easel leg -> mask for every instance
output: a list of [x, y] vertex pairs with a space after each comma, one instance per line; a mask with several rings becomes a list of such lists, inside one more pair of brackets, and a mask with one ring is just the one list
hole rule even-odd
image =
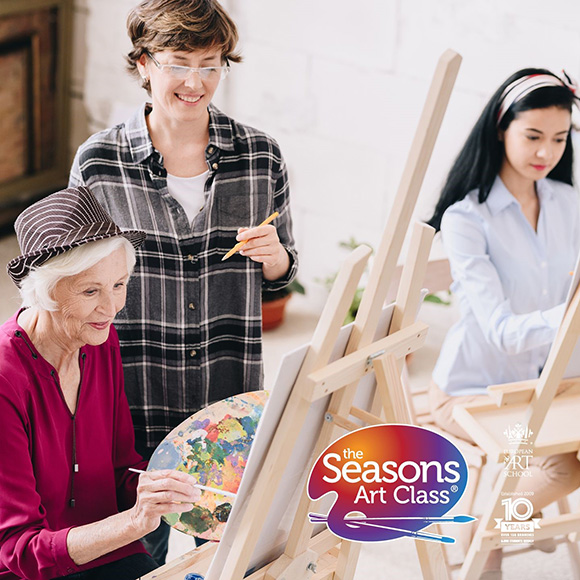
[[[568, 534], [566, 545], [568, 549], [572, 568], [575, 579], [580, 580], [580, 550], [577, 541], [578, 533]], [[563, 497], [557, 501], [559, 512], [560, 514], [571, 513], [568, 497]]]
[[[469, 484], [466, 489], [464, 495], [454, 507], [457, 513], [464, 513], [471, 514], [475, 500], [475, 494], [478, 489], [481, 472], [481, 467], [468, 466], [468, 478]], [[460, 546], [462, 555], [466, 554], [469, 548], [475, 527], [477, 522], [470, 523], [461, 525], [457, 535], [457, 541]]]
[[352, 580], [355, 573], [362, 544], [358, 542], [353, 542], [342, 540], [340, 550], [336, 565], [334, 580]]
[[422, 573], [423, 580], [449, 580], [449, 575], [446, 563], [443, 548], [440, 544], [426, 541], [415, 540], [415, 545]]
[[501, 501], [502, 494], [509, 495], [516, 489], [518, 478], [511, 477], [507, 478], [503, 473], [500, 473], [491, 494], [489, 503], [482, 517], [465, 559], [459, 575], [459, 580], [477, 580], [481, 574], [491, 550], [501, 548], [501, 543], [498, 532], [496, 536], [488, 534], [495, 528], [495, 522], [494, 518], [500, 518], [502, 515]]
[[410, 413], [404, 393], [404, 389], [400, 377], [400, 372], [395, 355], [389, 354], [377, 358], [373, 360], [373, 365], [376, 377], [376, 391], [382, 405], [382, 409], [387, 423], [410, 423], [411, 419]]

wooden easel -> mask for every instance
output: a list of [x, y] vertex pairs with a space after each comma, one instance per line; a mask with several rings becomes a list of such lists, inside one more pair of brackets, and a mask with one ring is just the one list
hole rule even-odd
[[[489, 387], [490, 401], [463, 406], [457, 406], [454, 410], [454, 418], [488, 454], [491, 460], [502, 461], [505, 444], [503, 433], [507, 426], [520, 422], [530, 430], [526, 447], [532, 446], [536, 457], [568, 452], [580, 452], [580, 378], [561, 381], [580, 334], [580, 288], [578, 288], [570, 304], [539, 379], [535, 380]], [[460, 573], [461, 580], [473, 580], [478, 579], [490, 550], [501, 547], [501, 529], [495, 529], [495, 518], [503, 518], [501, 498], [515, 490], [518, 482], [518, 477], [506, 477], [502, 472], [499, 476], [477, 530]], [[576, 543], [580, 529], [580, 512], [571, 513], [567, 512], [551, 518], [542, 518], [540, 529], [534, 531], [535, 539], [540, 540], [563, 534], [569, 546], [576, 579], [580, 577], [580, 552]], [[523, 449], [525, 445], [519, 444], [517, 451]]]
[[[440, 58], [402, 178], [369, 278], [344, 356], [328, 365], [330, 355], [370, 253], [369, 247], [361, 246], [350, 255], [341, 268], [315, 331], [311, 344], [254, 487], [220, 580], [239, 580], [243, 578], [286, 464], [293, 450], [301, 426], [313, 401], [330, 398], [314, 454], [314, 458], [337, 437], [336, 429], [355, 429], [361, 426], [356, 420], [371, 424], [382, 423], [381, 410], [388, 421], [409, 422], [408, 409], [399, 377], [404, 356], [422, 346], [427, 330], [427, 326], [415, 320], [420, 301], [420, 292], [434, 230], [425, 224], [415, 226], [387, 337], [373, 341], [379, 316], [384, 303], [461, 60], [457, 53], [448, 50]], [[361, 544], [341, 540], [326, 530], [312, 538], [312, 526], [306, 517], [312, 506], [304, 493], [283, 555], [249, 576], [250, 580], [294, 580], [353, 579]], [[186, 570], [205, 574], [215, 550], [214, 546], [202, 547], [143, 577], [147, 580], [182, 580]], [[448, 579], [440, 545], [428, 542], [416, 542], [424, 579]], [[376, 372], [379, 413], [352, 407], [359, 380], [370, 371]]]

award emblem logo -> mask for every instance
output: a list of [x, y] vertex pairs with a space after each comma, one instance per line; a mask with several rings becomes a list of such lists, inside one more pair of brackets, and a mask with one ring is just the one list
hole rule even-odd
[[508, 425], [506, 431], [505, 429], [504, 434], [508, 440], [509, 445], [526, 445], [530, 444], [529, 439], [533, 434], [533, 433], [528, 427], [523, 425], [520, 423], [516, 423], [513, 427]]
[[503, 432], [508, 441], [508, 448], [504, 449], [504, 474], [507, 477], [531, 477], [530, 462], [533, 457], [533, 442], [531, 439], [534, 432], [527, 427], [519, 422], [512, 426], [508, 425], [504, 432]]
[[329, 493], [335, 494], [336, 498], [328, 514], [308, 514], [313, 523], [325, 523], [336, 536], [353, 541], [385, 541], [407, 536], [453, 544], [455, 538], [421, 531], [432, 523], [439, 522], [466, 523], [476, 519], [468, 515], [446, 516], [447, 512], [458, 502], [465, 490], [468, 479], [467, 464], [459, 449], [446, 438], [425, 428], [408, 425], [390, 424], [362, 428], [345, 435], [327, 447], [314, 464], [309, 477], [308, 495], [314, 501]]

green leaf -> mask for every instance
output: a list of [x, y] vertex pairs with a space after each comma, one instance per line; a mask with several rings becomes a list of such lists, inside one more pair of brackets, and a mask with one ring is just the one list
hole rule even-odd
[[296, 293], [304, 295], [306, 292], [304, 287], [296, 278], [286, 287], [292, 292], [296, 292]]
[[448, 301], [444, 300], [437, 295], [435, 294], [427, 294], [424, 299], [425, 302], [428, 302], [436, 304], [444, 305], [448, 306], [451, 305], [451, 301]]

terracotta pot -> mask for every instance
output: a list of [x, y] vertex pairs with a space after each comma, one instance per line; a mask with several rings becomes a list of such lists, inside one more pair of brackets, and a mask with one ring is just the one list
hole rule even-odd
[[276, 328], [283, 322], [285, 309], [287, 303], [291, 296], [290, 294], [285, 296], [271, 301], [266, 301], [262, 302], [262, 328], [264, 331]]

